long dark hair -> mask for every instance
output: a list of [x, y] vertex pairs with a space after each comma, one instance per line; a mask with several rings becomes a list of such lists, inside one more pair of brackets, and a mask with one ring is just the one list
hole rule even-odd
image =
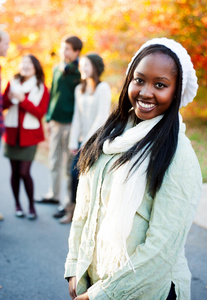
[[[42, 82], [43, 84], [45, 80], [45, 76], [43, 70], [43, 69], [38, 59], [34, 56], [30, 54], [28, 55], [23, 56], [25, 57], [29, 57], [31, 60], [34, 66], [35, 70], [35, 75], [37, 79], [37, 86], [39, 87]], [[24, 76], [21, 76], [20, 72], [13, 77], [18, 79], [22, 82], [24, 82]]]
[[[141, 150], [144, 149], [141, 155], [137, 159], [131, 170], [135, 170], [147, 155], [150, 155], [149, 163], [146, 171], [147, 173], [148, 186], [151, 196], [154, 197], [161, 185], [166, 171], [170, 164], [177, 148], [179, 127], [179, 122], [178, 113], [181, 99], [182, 81], [182, 70], [178, 57], [169, 49], [162, 45], [152, 45], [143, 49], [134, 60], [127, 75], [119, 98], [119, 102], [117, 107], [111, 114], [104, 125], [92, 136], [82, 149], [78, 166], [82, 174], [88, 171], [98, 159], [102, 152], [103, 143], [108, 139], [111, 141], [123, 133], [129, 118], [129, 111], [131, 108], [131, 104], [128, 97], [128, 87], [133, 78], [134, 71], [139, 62], [146, 56], [152, 53], [159, 52], [169, 56], [175, 61], [177, 77], [175, 96], [170, 106], [165, 113], [163, 117], [142, 140], [138, 142], [121, 156], [114, 164], [113, 169], [127, 162]], [[134, 115], [136, 123], [141, 121]]]

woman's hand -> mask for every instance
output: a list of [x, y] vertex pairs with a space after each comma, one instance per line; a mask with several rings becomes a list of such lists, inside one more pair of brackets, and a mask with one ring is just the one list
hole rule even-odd
[[69, 149], [71, 155], [76, 156], [77, 152], [78, 154], [78, 149]]
[[45, 123], [44, 125], [45, 129], [46, 132], [49, 136], [51, 132], [51, 128], [49, 122], [45, 122]]
[[9, 96], [11, 100], [12, 99], [15, 98], [16, 99], [20, 102], [22, 102], [25, 98], [25, 94], [21, 92], [20, 93], [10, 92]]
[[76, 297], [74, 300], [89, 300], [88, 293], [89, 292], [86, 292]]
[[77, 295], [76, 294], [76, 277], [74, 276], [75, 277], [70, 277], [69, 280], [69, 293], [72, 299], [72, 300], [76, 299]]

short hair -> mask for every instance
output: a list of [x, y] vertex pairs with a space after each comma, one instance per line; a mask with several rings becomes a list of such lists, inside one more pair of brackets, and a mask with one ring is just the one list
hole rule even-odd
[[72, 45], [73, 50], [75, 51], [79, 50], [80, 51], [82, 50], [83, 44], [81, 40], [76, 36], [67, 36], [63, 38], [63, 42], [67, 43]]

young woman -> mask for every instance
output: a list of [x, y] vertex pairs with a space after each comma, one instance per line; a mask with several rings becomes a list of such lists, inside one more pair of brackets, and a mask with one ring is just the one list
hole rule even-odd
[[24, 213], [22, 209], [19, 197], [20, 181], [22, 178], [25, 188], [29, 201], [29, 212], [27, 217], [32, 220], [36, 218], [36, 213], [34, 205], [33, 192], [33, 181], [30, 172], [31, 165], [36, 152], [38, 143], [44, 140], [43, 128], [41, 123], [41, 119], [46, 112], [48, 104], [49, 96], [48, 90], [44, 84], [44, 74], [40, 63], [37, 58], [32, 55], [24, 56], [20, 64], [20, 71], [7, 85], [3, 98], [3, 108], [8, 110], [5, 120], [6, 131], [5, 134], [5, 156], [10, 159], [12, 173], [11, 174], [11, 184], [16, 206], [16, 211], [15, 215], [18, 217], [23, 217]]
[[79, 157], [79, 148], [83, 146], [89, 139], [105, 122], [109, 116], [111, 101], [111, 91], [108, 83], [100, 80], [100, 77], [104, 70], [104, 64], [102, 58], [96, 54], [88, 54], [80, 59], [79, 66], [82, 82], [75, 88], [75, 108], [72, 123], [69, 144], [69, 149], [74, 158], [73, 158], [71, 174], [72, 180], [72, 203], [67, 207], [68, 212], [66, 216], [59, 221], [62, 223], [66, 223], [71, 222], [74, 208], [75, 206], [76, 193], [78, 181], [78, 175], [77, 164]]
[[202, 179], [199, 164], [189, 141], [185, 134], [185, 126], [179, 113], [179, 108], [186, 105], [194, 99], [198, 88], [196, 75], [191, 60], [185, 49], [175, 41], [163, 37], [149, 41], [142, 46], [133, 58], [129, 66], [117, 109], [111, 114], [102, 128], [96, 132], [83, 148], [80, 159], [80, 176], [77, 194], [77, 203], [73, 218], [69, 240], [69, 251], [65, 266], [65, 278], [69, 280], [69, 293], [73, 299], [106, 299], [167, 300], [172, 299], [185, 300], [190, 299], [190, 274], [184, 252], [184, 246], [201, 194]]

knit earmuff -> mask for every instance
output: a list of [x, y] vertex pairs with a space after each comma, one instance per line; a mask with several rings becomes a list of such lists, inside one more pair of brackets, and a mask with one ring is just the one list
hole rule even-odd
[[169, 49], [176, 54], [180, 62], [182, 69], [182, 88], [181, 99], [180, 108], [187, 105], [188, 103], [192, 102], [197, 93], [198, 86], [197, 81], [196, 73], [194, 68], [190, 57], [185, 48], [179, 43], [174, 41], [174, 40], [166, 38], [155, 38], [153, 39], [148, 41], [140, 47], [140, 48], [132, 58], [132, 59], [128, 66], [126, 74], [128, 74], [130, 68], [134, 60], [141, 51], [148, 46], [157, 44], [158, 45], [163, 45]]

